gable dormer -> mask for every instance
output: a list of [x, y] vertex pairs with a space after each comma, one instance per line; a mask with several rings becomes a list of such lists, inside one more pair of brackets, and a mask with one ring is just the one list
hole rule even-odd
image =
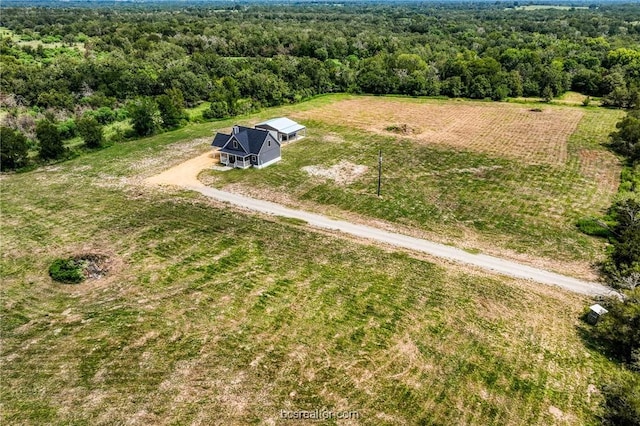
[[242, 142], [239, 138], [240, 134], [232, 134], [231, 137], [223, 147], [223, 149], [229, 150], [236, 151], [246, 154], [250, 154], [249, 153], [244, 147]]

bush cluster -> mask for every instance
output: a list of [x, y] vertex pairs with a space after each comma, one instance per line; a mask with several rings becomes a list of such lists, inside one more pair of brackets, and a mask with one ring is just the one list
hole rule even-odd
[[85, 279], [84, 270], [84, 266], [83, 262], [72, 258], [67, 258], [65, 259], [57, 259], [49, 266], [49, 276], [55, 281], [71, 284], [81, 283]]

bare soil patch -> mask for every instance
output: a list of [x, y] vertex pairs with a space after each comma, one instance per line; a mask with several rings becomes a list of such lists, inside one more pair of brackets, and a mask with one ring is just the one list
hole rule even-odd
[[[539, 112], [533, 112], [525, 105], [498, 103], [460, 102], [456, 101], [419, 103], [402, 100], [364, 97], [356, 99], [349, 99], [329, 104], [313, 110], [292, 114], [292, 118], [320, 120], [329, 123], [338, 123], [380, 134], [400, 134], [387, 128], [399, 128], [402, 136], [426, 144], [434, 144], [471, 150], [524, 161], [529, 164], [564, 164], [567, 159], [567, 139], [575, 130], [584, 113], [578, 109], [545, 107]], [[406, 126], [407, 132], [401, 132]]]
[[344, 142], [344, 138], [342, 136], [332, 133], [331, 133], [324, 135], [322, 139], [324, 141], [322, 142], [339, 143]]
[[192, 185], [199, 186], [203, 184], [197, 179], [199, 172], [214, 165], [216, 161], [213, 156], [213, 152], [205, 152], [205, 153], [186, 161], [159, 174], [151, 177], [145, 180], [145, 183], [153, 184], [186, 185]]
[[335, 181], [337, 184], [344, 185], [354, 182], [356, 179], [367, 171], [368, 167], [363, 165], [359, 165], [343, 160], [337, 164], [327, 167], [316, 165], [302, 167], [302, 170], [313, 176], [314, 176]]

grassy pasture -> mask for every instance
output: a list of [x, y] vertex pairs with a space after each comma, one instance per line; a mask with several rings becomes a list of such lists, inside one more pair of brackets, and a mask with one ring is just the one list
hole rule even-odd
[[[280, 410], [357, 410], [363, 425], [432, 424], [598, 424], [599, 383], [626, 372], [588, 346], [579, 335], [584, 327], [578, 319], [588, 300], [556, 289], [489, 275], [457, 266], [308, 232], [303, 223], [244, 215], [190, 193], [144, 187], [139, 181], [208, 149], [199, 139], [234, 122], [198, 123], [173, 132], [116, 145], [65, 162], [26, 173], [1, 175], [2, 251], [0, 258], [0, 423], [5, 424], [297, 424], [279, 419]], [[53, 259], [87, 251], [106, 253], [114, 262], [109, 276], [74, 286], [54, 284], [45, 272]], [[309, 121], [310, 142], [329, 142], [315, 145], [331, 154], [338, 147], [360, 145], [359, 137], [398, 143], [393, 136], [370, 135]], [[239, 120], [246, 124], [334, 102], [338, 97], [319, 98], [303, 105], [270, 110]], [[299, 168], [277, 166], [262, 171], [284, 171], [283, 180], [295, 187], [305, 175]], [[322, 157], [302, 142], [287, 147], [284, 166], [306, 147], [315, 162]], [[573, 148], [591, 147], [588, 128]]]
[[[359, 424], [596, 424], [599, 399], [596, 384], [609, 377], [625, 373], [583, 343], [577, 330], [582, 327], [578, 318], [587, 300], [555, 289], [489, 275], [307, 232], [296, 223], [246, 216], [184, 192], [159, 191], [136, 185], [137, 180], [200, 149], [187, 142], [170, 144], [176, 134], [118, 145], [56, 166], [2, 177], [3, 251], [0, 259], [1, 295], [2, 424], [281, 424], [279, 410], [358, 410]], [[45, 274], [52, 259], [85, 250], [109, 254], [114, 261], [110, 276], [75, 286], [54, 284]]]
[[[620, 167], [616, 158], [601, 145], [623, 113], [612, 110], [545, 105], [542, 112], [530, 112], [534, 106], [460, 101], [344, 97], [338, 101], [290, 115], [308, 125], [308, 137], [285, 148], [281, 163], [259, 171], [202, 172], [201, 178], [209, 184], [291, 204], [311, 204], [339, 215], [343, 212], [421, 230], [430, 238], [467, 248], [511, 257], [580, 276], [591, 276], [590, 263], [598, 259], [603, 249], [603, 242], [579, 233], [574, 222], [584, 216], [598, 215], [609, 205], [618, 183]], [[334, 167], [342, 161], [368, 166], [365, 173], [345, 183], [312, 175], [304, 171], [305, 167]], [[376, 198], [377, 172], [377, 155], [380, 148], [383, 152], [383, 198]], [[553, 128], [554, 138], [542, 137], [536, 128]], [[407, 124], [406, 133], [396, 134], [386, 128]], [[488, 127], [483, 118], [497, 125]], [[562, 123], [565, 117], [571, 124]]]

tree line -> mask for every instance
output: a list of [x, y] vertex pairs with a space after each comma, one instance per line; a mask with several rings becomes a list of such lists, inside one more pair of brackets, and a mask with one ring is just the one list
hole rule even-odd
[[[571, 90], [602, 99], [604, 105], [629, 108], [640, 106], [640, 9], [627, 5], [602, 6], [597, 10], [550, 10], [520, 11], [494, 4], [396, 5], [350, 3], [341, 6], [310, 4], [286, 6], [252, 4], [225, 6], [200, 4], [103, 7], [4, 7], [0, 17], [0, 59], [4, 67], [0, 76], [0, 106], [4, 112], [3, 125], [26, 136], [26, 141], [10, 145], [37, 149], [42, 159], [55, 159], [70, 154], [63, 148], [49, 149], [45, 137], [59, 145], [50, 125], [36, 123], [43, 120], [56, 127], [62, 139], [86, 135], [86, 146], [101, 146], [100, 127], [127, 118], [133, 125], [133, 135], [114, 135], [114, 141], [127, 136], [143, 136], [185, 124], [184, 108], [210, 102], [203, 119], [223, 118], [251, 112], [260, 108], [297, 102], [319, 94], [335, 92], [460, 97], [497, 100], [522, 96], [551, 99]], [[0, 164], [3, 169], [27, 162], [22, 160]]]
[[627, 107], [636, 105], [640, 83], [640, 52], [635, 47], [640, 39], [640, 12], [634, 7], [613, 6], [592, 10], [559, 11], [555, 10], [527, 11], [505, 10], [502, 6], [444, 7], [353, 5], [339, 7], [316, 5], [287, 7], [252, 5], [219, 9], [207, 6], [176, 9], [162, 7], [151, 14], [147, 9], [53, 8], [6, 8], [0, 17], [0, 23], [28, 41], [49, 38], [68, 46], [81, 45], [80, 50], [68, 49], [56, 56], [41, 47], [5, 36], [0, 45], [4, 69], [0, 84], [1, 92], [17, 95], [24, 104], [72, 110], [79, 104], [106, 106], [140, 96], [160, 96], [169, 88], [181, 89], [187, 106], [216, 96], [221, 78], [233, 79], [240, 97], [262, 107], [294, 102], [316, 94], [340, 91], [372, 93], [503, 99], [510, 96], [558, 96], [570, 89], [592, 96], [603, 96], [608, 104]]
[[617, 125], [617, 130], [611, 134], [610, 147], [617, 153], [621, 155], [625, 162], [619, 192], [608, 213], [608, 218], [610, 225], [606, 225], [610, 244], [606, 259], [600, 267], [604, 280], [621, 294], [621, 298], [616, 297], [606, 298], [601, 302], [609, 311], [592, 331], [606, 353], [616, 358], [635, 373], [628, 379], [606, 384], [603, 388], [605, 402], [604, 423], [610, 425], [640, 425], [640, 419], [640, 108], [629, 112]]

